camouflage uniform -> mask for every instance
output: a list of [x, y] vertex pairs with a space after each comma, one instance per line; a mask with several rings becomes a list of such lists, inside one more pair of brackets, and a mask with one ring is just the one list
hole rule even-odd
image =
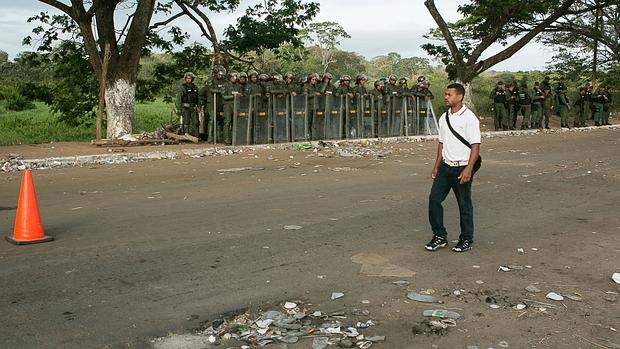
[[528, 88], [527, 89], [527, 84], [523, 83], [518, 91], [518, 103], [520, 111], [523, 117], [520, 129], [529, 129], [531, 126], [531, 117], [532, 101], [532, 97]]
[[235, 72], [229, 72], [227, 82], [223, 86], [221, 92], [223, 103], [224, 122], [223, 123], [223, 135], [224, 143], [228, 145], [232, 144], [232, 127], [234, 107], [235, 96], [241, 93], [239, 89], [240, 86], [236, 83], [236, 76], [237, 76]]
[[503, 88], [503, 84], [501, 81], [496, 84], [496, 88], [491, 92], [489, 97], [493, 99], [495, 116], [494, 122], [495, 130], [499, 130], [500, 128], [505, 131], [509, 129], [509, 125], [508, 114], [506, 108], [509, 95]]
[[184, 77], [185, 81], [181, 86], [177, 95], [176, 104], [177, 110], [181, 117], [181, 132], [190, 134], [194, 136], [198, 136], [199, 118], [198, 120], [197, 108], [199, 105], [198, 89], [194, 83], [195, 75], [189, 71]]
[[532, 123], [531, 128], [542, 128], [541, 123], [543, 112], [543, 106], [542, 106], [544, 98], [544, 93], [540, 86], [539, 82], [535, 82], [534, 88], [532, 92]]

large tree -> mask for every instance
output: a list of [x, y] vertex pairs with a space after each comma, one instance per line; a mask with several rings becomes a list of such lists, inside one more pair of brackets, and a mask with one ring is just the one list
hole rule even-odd
[[[611, 66], [620, 63], [620, 4], [616, 3], [605, 7], [600, 7], [588, 12], [579, 15], [569, 14], [561, 18], [542, 33], [537, 40], [547, 45], [555, 47], [556, 53], [552, 60], [551, 69], [562, 71], [569, 74], [585, 77], [592, 71], [608, 70]], [[587, 3], [594, 7], [600, 0], [581, 0], [582, 3]]]
[[[473, 0], [466, 4], [459, 6], [458, 10], [464, 18], [454, 23], [446, 23], [436, 6], [434, 0], [426, 0], [424, 3], [437, 25], [436, 29], [432, 30], [428, 37], [445, 41], [445, 44], [436, 45], [428, 43], [422, 46], [428, 53], [440, 59], [446, 66], [450, 79], [456, 80], [465, 84], [469, 92], [469, 85], [476, 76], [503, 61], [508, 59], [530, 42], [538, 35], [564, 16], [586, 13], [598, 7], [603, 7], [618, 1], [616, 0], [601, 0], [595, 4], [590, 4], [576, 0], [526, 0], [516, 1], [494, 0]], [[495, 43], [504, 46], [499, 52], [483, 57]], [[467, 103], [471, 105], [470, 99]]]
[[[105, 87], [105, 95], [107, 122], [107, 138], [115, 138], [133, 132], [135, 97], [137, 74], [141, 55], [153, 48], [169, 49], [186, 41], [189, 37], [180, 27], [170, 25], [182, 18], [189, 19], [198, 26], [202, 35], [213, 47], [215, 63], [221, 63], [223, 54], [242, 53], [253, 50], [276, 48], [285, 42], [302, 44], [297, 38], [298, 30], [318, 13], [318, 3], [306, 3], [300, 0], [268, 0], [248, 8], [237, 21], [237, 25], [226, 29], [227, 40], [219, 39], [208, 15], [233, 11], [239, 7], [241, 0], [38, 0], [61, 11], [63, 15], [49, 16], [46, 12], [32, 17], [31, 21], [39, 20], [43, 24], [35, 28], [34, 33], [41, 36], [39, 50], [52, 50], [55, 41], [65, 39], [73, 34], [70, 39], [82, 42], [88, 59], [97, 78]], [[167, 16], [164, 20], [153, 22], [153, 16], [156, 12]], [[105, 47], [109, 47], [109, 59], [106, 70], [104, 66]], [[167, 27], [169, 36], [165, 38], [159, 34]], [[25, 43], [32, 43], [34, 39], [27, 37]], [[125, 22], [118, 22], [124, 13]]]

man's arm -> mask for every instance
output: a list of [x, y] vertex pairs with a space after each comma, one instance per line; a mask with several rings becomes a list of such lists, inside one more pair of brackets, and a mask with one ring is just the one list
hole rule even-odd
[[436, 160], [431, 173], [431, 178], [434, 179], [436, 178], [436, 175], [440, 165], [442, 161], [442, 157], [443, 143], [438, 143], [437, 153], [436, 158]]

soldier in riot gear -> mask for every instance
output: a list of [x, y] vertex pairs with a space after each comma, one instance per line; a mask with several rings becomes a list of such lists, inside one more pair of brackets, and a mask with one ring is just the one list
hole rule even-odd
[[542, 106], [544, 98], [544, 92], [540, 87], [540, 83], [536, 80], [532, 93], [532, 123], [531, 128], [542, 128], [541, 123], [543, 112], [543, 108]]
[[604, 124], [603, 119], [603, 111], [604, 105], [608, 100], [607, 96], [605, 92], [605, 88], [604, 85], [600, 85], [597, 90], [592, 96], [592, 106], [594, 113], [594, 118], [595, 126], [600, 126]]
[[320, 85], [320, 90], [322, 94], [326, 95], [330, 94], [333, 94], [336, 88], [332, 82], [333, 76], [329, 73], [325, 73], [322, 79], [322, 81]]
[[351, 98], [354, 96], [354, 92], [352, 87], [350, 85], [351, 77], [348, 75], [344, 75], [340, 78], [340, 82], [335, 92], [336, 97], [337, 96], [347, 96]]
[[199, 119], [198, 118], [198, 110], [197, 110], [199, 103], [198, 89], [194, 83], [195, 75], [190, 72], [184, 74], [184, 81], [179, 90], [176, 101], [177, 113], [180, 117], [181, 131], [183, 133], [188, 133], [194, 136], [198, 136]]
[[291, 72], [287, 72], [284, 77], [284, 82], [286, 90], [288, 95], [295, 96], [297, 95], [298, 91], [298, 89], [295, 83], [295, 77], [293, 73]]
[[505, 131], [509, 129], [509, 122], [507, 110], [506, 108], [508, 100], [510, 97], [508, 93], [504, 89], [504, 84], [502, 81], [498, 81], [495, 87], [495, 89], [491, 92], [489, 97], [493, 100], [495, 116], [494, 122], [495, 130], [500, 130], [500, 128]]
[[568, 123], [569, 111], [570, 106], [569, 101], [567, 94], [567, 88], [564, 77], [560, 77], [560, 80], [556, 88], [558, 113], [561, 119], [561, 127], [566, 128], [570, 128]]
[[246, 72], [240, 72], [238, 75], [238, 82], [236, 82], [240, 85], [240, 89], [241, 93], [244, 93], [245, 91], [246, 85], [247, 87], [248, 76]]
[[240, 94], [239, 86], [236, 82], [237, 78], [236, 72], [230, 71], [227, 76], [227, 81], [224, 85], [221, 91], [223, 103], [224, 118], [223, 131], [223, 135], [224, 143], [228, 145], [232, 144], [232, 124], [234, 108], [234, 99], [236, 95]]
[[516, 124], [517, 116], [519, 108], [518, 103], [518, 87], [516, 81], [512, 81], [514, 82], [508, 84], [506, 93], [508, 94], [507, 99], [508, 124], [510, 130], [516, 130]]
[[316, 111], [315, 96], [320, 96], [321, 94], [320, 88], [318, 84], [318, 80], [319, 76], [315, 73], [310, 73], [307, 77], [307, 83], [303, 87], [302, 93], [306, 96], [307, 108], [308, 111], [307, 116], [307, 128], [308, 132], [307, 139], [313, 139], [313, 126], [314, 118]]
[[358, 74], [356, 78], [355, 86], [353, 88], [353, 93], [355, 97], [366, 96], [368, 95], [367, 88], [366, 90], [365, 84], [367, 80], [367, 79], [366, 75], [362, 74]]
[[427, 133], [426, 126], [429, 120], [424, 118], [429, 117], [428, 110], [430, 105], [430, 101], [435, 97], [430, 90], [430, 81], [424, 76], [418, 77], [416, 86], [411, 89], [410, 94], [416, 97], [417, 105], [417, 109], [419, 120], [419, 128], [418, 132], [422, 134]]
[[398, 95], [403, 96], [410, 96], [411, 94], [411, 92], [408, 86], [408, 78], [406, 77], [402, 77], [398, 82]]
[[522, 130], [530, 128], [531, 124], [532, 97], [526, 83], [522, 83], [520, 88], [518, 90], [518, 103], [520, 111], [523, 117], [522, 122], [520, 128]]
[[201, 107], [204, 111], [205, 117], [207, 124], [208, 141], [210, 142], [214, 141], [213, 137], [215, 132], [219, 133], [219, 129], [222, 127], [220, 122], [218, 126], [218, 130], [214, 130], [214, 121], [216, 118], [220, 118], [220, 115], [223, 111], [223, 107], [221, 99], [221, 91], [226, 81], [224, 77], [226, 70], [223, 66], [215, 66], [212, 71], [213, 75], [201, 90], [200, 89], [199, 98]]
[[258, 81], [258, 72], [255, 70], [250, 70], [248, 73], [248, 80], [249, 80], [246, 86], [245, 87], [244, 94], [252, 96], [260, 96], [262, 93], [262, 89]]
[[398, 94], [397, 78], [394, 74], [390, 75], [388, 79], [388, 83], [384, 85], [384, 89], [386, 97], [396, 97]]
[[585, 109], [587, 103], [586, 104], [587, 94], [586, 96], [587, 87], [581, 87], [577, 95], [573, 104], [574, 108], [574, 116], [573, 127], [577, 128], [582, 127], [582, 122], [585, 123], [585, 118], [587, 114]]

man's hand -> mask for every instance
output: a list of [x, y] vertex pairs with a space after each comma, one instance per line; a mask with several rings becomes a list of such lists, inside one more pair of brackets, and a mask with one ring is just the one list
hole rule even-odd
[[460, 180], [459, 184], [464, 184], [470, 181], [472, 176], [473, 167], [471, 166], [466, 166], [461, 173], [457, 178]]

